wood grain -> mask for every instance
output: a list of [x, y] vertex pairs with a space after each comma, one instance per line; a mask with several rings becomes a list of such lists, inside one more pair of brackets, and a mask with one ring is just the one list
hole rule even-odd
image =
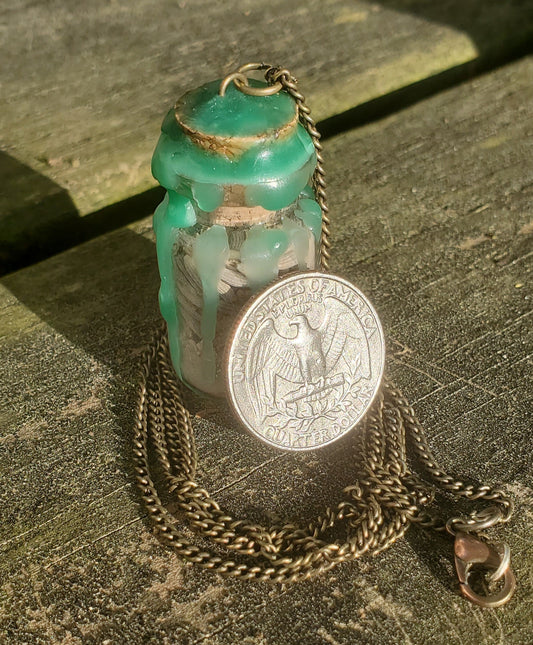
[[[184, 565], [155, 539], [136, 496], [130, 452], [137, 361], [156, 321], [157, 268], [149, 219], [93, 241], [3, 279], [0, 303], [0, 498], [1, 598], [0, 623], [10, 642], [251, 644], [350, 643], [527, 643], [532, 619], [533, 565], [530, 548], [533, 444], [529, 433], [531, 334], [531, 245], [533, 60], [524, 60], [362, 129], [338, 137], [327, 144], [331, 203], [335, 224], [334, 269], [356, 283], [372, 299], [383, 320], [389, 351], [389, 372], [414, 403], [441, 463], [457, 475], [490, 483], [502, 482], [518, 503], [513, 523], [494, 532], [494, 539], [509, 541], [520, 587], [506, 609], [485, 612], [460, 599], [451, 561], [451, 541], [415, 530], [379, 557], [343, 566], [311, 582], [283, 588], [224, 580]], [[195, 422], [201, 465], [199, 477], [231, 513], [267, 520], [270, 516], [309, 518], [334, 499], [342, 485], [355, 477], [348, 443], [309, 455], [284, 455], [257, 444], [217, 411]]]
[[[164, 113], [185, 90], [222, 75], [248, 60], [266, 60], [289, 66], [299, 78], [317, 119], [322, 119], [435, 74], [477, 59], [500, 59], [531, 40], [533, 33], [533, 8], [520, 0], [471, 1], [448, 0], [433, 7], [425, 0], [368, 2], [347, 0], [311, 0], [287, 3], [281, 0], [266, 3], [255, 0], [219, 3], [212, 0], [137, 0], [133, 2], [97, 0], [83, 6], [71, 0], [42, 3], [20, 2], [0, 8], [0, 19], [6, 35], [0, 45], [2, 72], [0, 171], [4, 181], [0, 201], [0, 269], [31, 262], [46, 255], [46, 248], [65, 248], [76, 243], [95, 222], [81, 223], [82, 218], [155, 186], [150, 173], [150, 160]], [[117, 216], [113, 213], [102, 213], [100, 219]]]

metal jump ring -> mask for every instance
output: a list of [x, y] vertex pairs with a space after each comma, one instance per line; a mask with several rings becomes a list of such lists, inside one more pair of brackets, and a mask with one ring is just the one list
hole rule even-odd
[[[248, 80], [246, 76], [241, 71], [236, 71], [226, 76], [222, 81], [219, 90], [219, 95], [224, 96], [227, 88], [229, 84], [233, 81], [236, 86], [242, 91], [242, 87], [248, 86]], [[238, 82], [242, 85], [240, 86], [236, 83]]]
[[278, 82], [272, 85], [261, 87], [255, 87], [248, 85], [248, 83], [241, 85], [239, 79], [234, 79], [234, 83], [239, 90], [246, 94], [256, 96], [266, 96], [273, 95], [277, 93], [282, 89], [282, 85]]
[[250, 71], [270, 69], [272, 66], [262, 63], [249, 63], [242, 66], [236, 71], [226, 76], [221, 83], [219, 91], [219, 96], [224, 96], [229, 83], [233, 81], [238, 90], [246, 94], [254, 96], [268, 96], [278, 93], [283, 87], [279, 81], [271, 85], [264, 87], [254, 87], [249, 85], [248, 79], [245, 74]]
[[261, 71], [269, 69], [273, 66], [265, 63], [248, 63], [239, 67], [237, 71], [244, 74], [251, 71]]

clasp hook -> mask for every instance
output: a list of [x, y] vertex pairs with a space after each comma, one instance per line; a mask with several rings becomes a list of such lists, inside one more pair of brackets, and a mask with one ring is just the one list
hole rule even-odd
[[[507, 545], [503, 545], [501, 551], [468, 533], [458, 532], [455, 538], [454, 550], [455, 554], [455, 564], [462, 594], [473, 603], [482, 607], [491, 608], [498, 607], [508, 602], [514, 592], [516, 585], [516, 579], [510, 567], [510, 550]], [[490, 581], [494, 582], [503, 577], [504, 578], [503, 589], [491, 595], [483, 596], [473, 591], [469, 583], [469, 576], [474, 565], [481, 565], [485, 568], [494, 572], [490, 577]]]

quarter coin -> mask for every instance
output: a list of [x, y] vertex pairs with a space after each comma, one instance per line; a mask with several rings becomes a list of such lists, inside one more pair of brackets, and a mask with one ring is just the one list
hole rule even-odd
[[307, 272], [292, 274], [274, 283], [255, 297], [244, 307], [229, 342], [226, 371], [228, 395], [236, 415], [246, 428], [263, 441], [278, 448], [295, 451], [315, 449], [332, 443], [354, 428], [368, 409], [378, 391], [383, 372], [385, 351], [382, 327], [375, 311], [366, 297], [349, 281], [329, 273]]

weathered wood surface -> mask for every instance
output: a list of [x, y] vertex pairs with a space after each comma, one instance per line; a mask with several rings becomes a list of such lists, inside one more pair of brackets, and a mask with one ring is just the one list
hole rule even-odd
[[21, 266], [88, 235], [86, 228], [105, 229], [101, 220], [110, 214], [82, 222], [83, 217], [154, 186], [148, 165], [164, 112], [183, 91], [225, 73], [248, 60], [269, 60], [289, 66], [300, 78], [316, 115], [320, 120], [445, 70], [479, 59], [499, 59], [533, 39], [533, 3], [520, 0], [449, 0], [435, 4], [424, 0], [384, 0], [372, 3], [356, 0], [334, 0], [221, 2], [211, 0], [110, 2], [103, 0], [86, 3], [81, 11], [79, 2], [65, 0], [49, 3], [3, 3], [0, 16], [6, 34], [0, 46], [2, 91], [0, 171], [3, 183], [0, 200], [0, 270]]
[[[355, 643], [478, 644], [531, 642], [533, 567], [531, 551], [533, 471], [530, 420], [531, 291], [528, 286], [532, 246], [533, 60], [524, 60], [362, 129], [328, 141], [330, 200], [335, 222], [334, 269], [355, 282], [371, 297], [382, 317], [389, 348], [389, 371], [414, 403], [440, 461], [455, 474], [489, 483], [503, 482], [518, 504], [515, 519], [492, 536], [509, 542], [520, 587], [508, 607], [486, 612], [460, 599], [451, 562], [451, 541], [414, 530], [381, 556], [342, 566], [315, 580], [284, 588], [229, 581], [184, 565], [154, 538], [135, 491], [130, 453], [137, 362], [156, 319], [158, 277], [149, 219], [91, 242], [3, 279], [0, 306], [0, 488], [1, 602], [0, 625], [7, 643], [185, 643], [277, 645]], [[195, 422], [201, 464], [200, 479], [233, 514], [259, 517], [313, 517], [353, 476], [347, 445], [308, 455], [286, 455], [262, 446], [216, 415]]]

